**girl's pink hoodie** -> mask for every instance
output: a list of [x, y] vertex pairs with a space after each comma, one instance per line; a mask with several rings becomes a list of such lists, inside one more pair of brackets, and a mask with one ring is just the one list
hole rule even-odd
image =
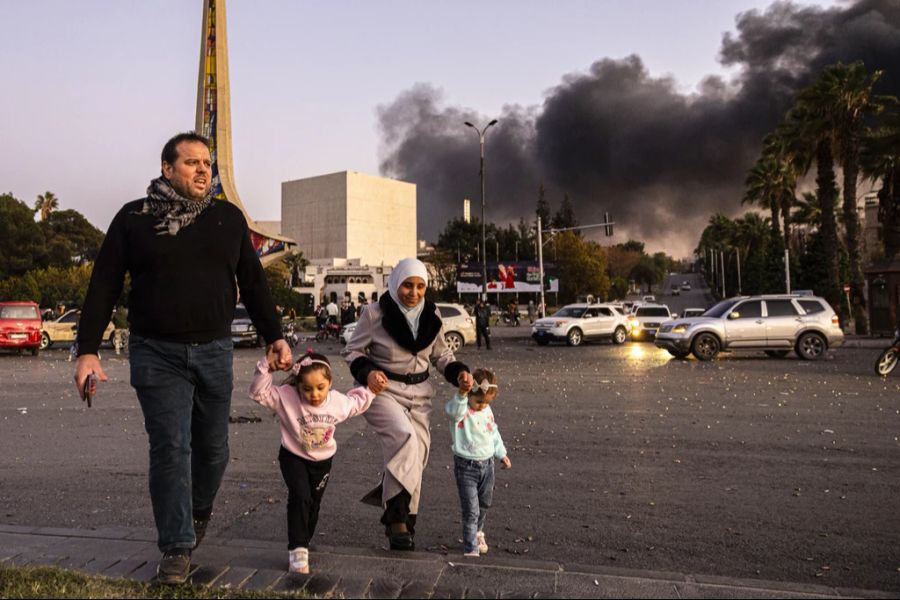
[[274, 386], [268, 364], [265, 359], [258, 361], [249, 393], [251, 399], [275, 412], [280, 421], [282, 444], [289, 451], [308, 460], [319, 461], [332, 457], [336, 453], [335, 425], [368, 409], [375, 396], [367, 387], [353, 388], [345, 394], [332, 389], [323, 403], [316, 407], [302, 401], [296, 388], [289, 385]]

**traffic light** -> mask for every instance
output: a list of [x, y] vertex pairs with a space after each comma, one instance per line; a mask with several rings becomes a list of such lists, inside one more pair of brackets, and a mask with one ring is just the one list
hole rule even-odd
[[609, 213], [605, 211], [604, 216], [604, 222], [606, 223], [605, 228], [605, 233], [606, 237], [613, 237], [613, 224], [611, 223]]

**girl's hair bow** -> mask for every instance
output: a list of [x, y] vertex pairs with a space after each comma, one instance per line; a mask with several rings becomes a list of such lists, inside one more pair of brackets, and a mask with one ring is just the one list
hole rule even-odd
[[496, 384], [490, 383], [486, 380], [481, 381], [483, 382], [475, 382], [471, 389], [472, 393], [487, 393], [491, 388], [495, 389], [499, 387]]

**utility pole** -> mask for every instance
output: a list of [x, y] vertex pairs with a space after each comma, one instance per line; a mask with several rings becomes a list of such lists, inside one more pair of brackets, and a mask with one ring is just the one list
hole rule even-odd
[[722, 297], [725, 298], [727, 294], [726, 291], [725, 274], [725, 270], [724, 251], [720, 249], [720, 261], [721, 275], [722, 293]]
[[741, 273], [740, 260], [740, 251], [738, 247], [736, 250], [737, 267], [738, 289], [738, 295], [742, 295]]
[[539, 263], [539, 270], [540, 280], [539, 284], [540, 290], [540, 305], [541, 319], [546, 316], [545, 304], [544, 283], [543, 252], [542, 225], [540, 215], [537, 218], [537, 244]]
[[786, 293], [791, 294], [790, 272], [790, 268], [789, 249], [786, 248], [785, 251], [784, 261], [785, 265], [785, 275], [786, 289]]

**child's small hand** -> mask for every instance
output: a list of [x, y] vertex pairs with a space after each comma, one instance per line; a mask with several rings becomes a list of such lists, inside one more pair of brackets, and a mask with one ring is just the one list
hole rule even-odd
[[507, 456], [501, 460], [501, 468], [504, 469], [511, 469], [512, 467], [511, 461], [509, 457]]

